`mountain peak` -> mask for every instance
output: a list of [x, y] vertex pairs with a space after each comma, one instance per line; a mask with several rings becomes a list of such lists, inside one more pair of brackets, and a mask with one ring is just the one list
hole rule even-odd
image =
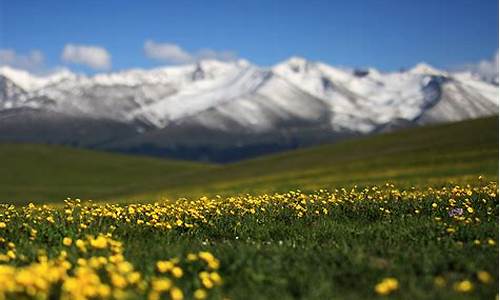
[[100, 145], [105, 149], [113, 149], [162, 152], [167, 153], [190, 152], [205, 148], [208, 153], [221, 149], [247, 145], [255, 148], [270, 143], [278, 147], [301, 144], [301, 139], [307, 132], [307, 143], [324, 142], [328, 138], [377, 132], [380, 128], [388, 128], [454, 121], [498, 113], [498, 87], [469, 76], [458, 76], [454, 73], [448, 73], [452, 80], [445, 83], [427, 84], [433, 79], [431, 74], [446, 74], [426, 64], [419, 64], [407, 72], [384, 73], [370, 68], [356, 70], [333, 67], [325, 63], [309, 61], [300, 57], [292, 57], [280, 64], [269, 68], [254, 67], [244, 60], [224, 61], [209, 59], [178, 66], [166, 66], [153, 69], [135, 69], [89, 75], [76, 75], [64, 69], [44, 77], [8, 67], [0, 68], [0, 74], [9, 79], [0, 84], [0, 114], [9, 118], [0, 118], [0, 137], [22, 141], [45, 141], [65, 144]]
[[0, 74], [6, 77], [20, 87], [25, 90], [33, 90], [41, 88], [47, 85], [67, 79], [73, 79], [77, 76], [66, 68], [60, 69], [47, 75], [41, 76], [35, 75], [27, 71], [10, 67], [11, 66], [0, 66]]
[[309, 62], [306, 58], [298, 56], [292, 56], [284, 62], [291, 64], [307, 64]]
[[414, 74], [419, 74], [434, 75], [441, 76], [446, 75], [446, 72], [439, 70], [428, 64], [423, 62], [420, 62], [411, 69], [410, 68], [409, 73]]
[[287, 68], [292, 70], [295, 73], [302, 73], [307, 72], [310, 68], [312, 64], [312, 62], [311, 62], [306, 59], [302, 57], [297, 56], [293, 56], [288, 59], [276, 65], [275, 67], [279, 69]]

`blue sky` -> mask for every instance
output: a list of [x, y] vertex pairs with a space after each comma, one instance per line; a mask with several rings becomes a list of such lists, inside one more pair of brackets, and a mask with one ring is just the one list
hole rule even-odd
[[0, 48], [3, 52], [3, 64], [12, 64], [30, 69], [67, 66], [75, 70], [91, 72], [95, 70], [118, 70], [136, 67], [147, 68], [159, 65], [186, 62], [202, 57], [230, 58], [237, 56], [260, 65], [272, 65], [293, 55], [301, 56], [339, 66], [358, 67], [372, 66], [387, 71], [411, 66], [419, 62], [424, 61], [441, 68], [450, 68], [492, 57], [498, 50], [498, 0], [438, 0], [294, 1], [290, 0], [260, 1], [128, 1], [108, 0], [54, 1], [0, 0]]

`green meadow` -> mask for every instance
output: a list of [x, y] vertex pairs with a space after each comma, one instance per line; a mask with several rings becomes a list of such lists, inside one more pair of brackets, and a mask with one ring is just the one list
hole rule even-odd
[[154, 201], [167, 198], [173, 200], [182, 197], [199, 197], [204, 195], [285, 192], [292, 189], [312, 190], [345, 186], [379, 184], [391, 181], [405, 186], [420, 185], [440, 185], [450, 182], [465, 183], [482, 175], [493, 180], [498, 179], [498, 117], [450, 124], [424, 127], [344, 141], [331, 145], [323, 145], [224, 165], [220, 165], [132, 156], [55, 146], [20, 144], [0, 144], [0, 160], [2, 164], [0, 171], [0, 201], [12, 203], [41, 202], [61, 202], [68, 197], [85, 199], [113, 201]]
[[1, 144], [0, 203], [0, 299], [276, 299], [493, 299], [498, 296], [498, 208], [498, 117], [452, 124], [410, 129], [252, 159], [224, 165], [219, 165], [131, 156], [54, 146], [15, 144]]

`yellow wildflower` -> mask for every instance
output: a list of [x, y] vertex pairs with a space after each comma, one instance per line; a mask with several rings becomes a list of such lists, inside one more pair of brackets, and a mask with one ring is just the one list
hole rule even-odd
[[122, 276], [117, 274], [112, 274], [111, 277], [111, 281], [113, 285], [114, 286], [118, 288], [122, 288], [126, 287], [127, 283], [126, 279]]
[[164, 273], [170, 271], [174, 266], [174, 264], [170, 261], [158, 261], [156, 265], [157, 268], [160, 273]]
[[203, 300], [207, 298], [207, 292], [203, 289], [198, 289], [196, 290], [195, 290], [194, 294], [194, 298], [197, 300]]
[[72, 239], [68, 237], [64, 237], [63, 240], [63, 245], [68, 246], [70, 246], [72, 243]]
[[90, 241], [90, 245], [95, 248], [99, 249], [103, 249], [107, 247], [107, 239], [103, 236], [99, 236], [95, 239], [91, 239]]
[[454, 287], [455, 291], [462, 293], [467, 293], [472, 291], [474, 287], [473, 286], [472, 282], [468, 280], [464, 280], [455, 284]]
[[166, 291], [170, 289], [172, 285], [172, 283], [169, 279], [163, 278], [159, 279], [153, 279], [152, 284], [152, 289], [157, 292], [161, 292]]
[[491, 283], [492, 281], [492, 277], [488, 272], [484, 271], [478, 271], [477, 274], [477, 276], [480, 282], [487, 284]]
[[375, 292], [380, 295], [387, 295], [395, 291], [399, 288], [399, 283], [397, 279], [392, 277], [390, 277], [384, 279], [375, 286]]
[[183, 276], [183, 270], [179, 267], [175, 266], [177, 267], [174, 267], [171, 271], [172, 275], [176, 278], [179, 278]]
[[176, 287], [173, 287], [170, 291], [170, 296], [172, 300], [182, 300], [184, 298], [182, 290]]

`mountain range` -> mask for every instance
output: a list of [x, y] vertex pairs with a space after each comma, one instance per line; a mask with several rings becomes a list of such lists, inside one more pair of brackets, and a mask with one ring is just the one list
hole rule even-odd
[[395, 130], [399, 128], [457, 121], [498, 114], [498, 77], [486, 78], [472, 72], [447, 72], [422, 63], [410, 69], [396, 72], [381, 72], [373, 68], [361, 69], [343, 69], [297, 57], [293, 57], [274, 66], [260, 67], [243, 60], [225, 62], [214, 60], [204, 60], [188, 65], [163, 67], [149, 70], [137, 69], [88, 76], [64, 70], [45, 76], [38, 76], [6, 66], [0, 68], [0, 141], [60, 144], [96, 149], [189, 159], [225, 162], [277, 151], [333, 141], [350, 137]]

